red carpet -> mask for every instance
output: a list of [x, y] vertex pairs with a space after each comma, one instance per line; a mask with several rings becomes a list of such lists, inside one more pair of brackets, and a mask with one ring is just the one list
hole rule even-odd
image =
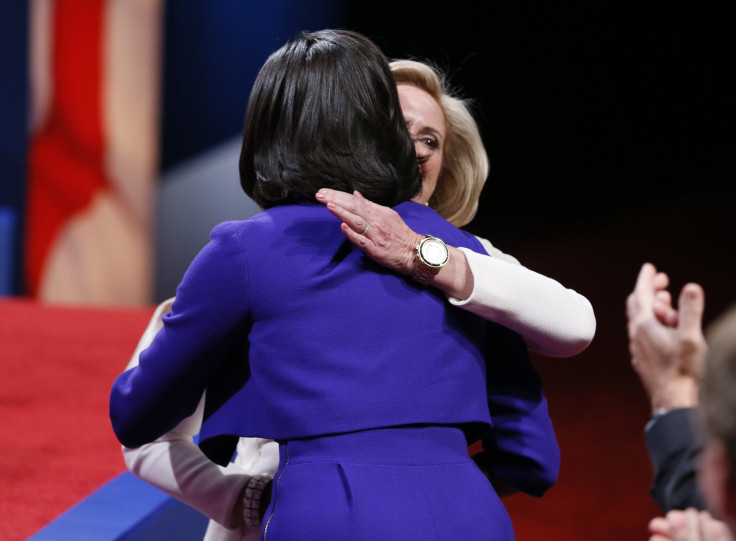
[[124, 368], [153, 309], [128, 309], [122, 310], [45, 307], [26, 301], [0, 300], [0, 417], [2, 424], [0, 463], [0, 539], [12, 541], [25, 539], [70, 507], [125, 469], [121, 452], [112, 432], [107, 414], [108, 393], [115, 375]]

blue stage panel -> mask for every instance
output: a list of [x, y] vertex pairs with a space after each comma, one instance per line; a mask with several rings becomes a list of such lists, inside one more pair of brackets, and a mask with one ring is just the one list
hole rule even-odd
[[126, 472], [103, 486], [81, 502], [70, 509], [30, 538], [27, 541], [158, 541], [165, 539], [175, 539], [181, 541], [201, 541], [207, 525], [207, 517]]

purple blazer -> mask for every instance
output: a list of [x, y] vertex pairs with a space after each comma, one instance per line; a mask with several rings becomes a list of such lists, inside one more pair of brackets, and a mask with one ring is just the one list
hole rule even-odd
[[[161, 436], [193, 412], [206, 389], [207, 404], [200, 442], [220, 435], [255, 436], [283, 440], [382, 427], [415, 424], [462, 425], [493, 440], [494, 428], [487, 395], [488, 383], [485, 357], [495, 338], [490, 323], [449, 304], [438, 290], [423, 287], [374, 263], [343, 236], [338, 220], [320, 204], [303, 203], [273, 207], [246, 221], [222, 223], [213, 230], [210, 241], [195, 258], [177, 290], [175, 303], [150, 347], [141, 353], [139, 365], [121, 374], [112, 385], [110, 415], [114, 431], [122, 444], [134, 448]], [[430, 208], [407, 201], [395, 209], [416, 232], [432, 234], [455, 246], [486, 253], [477, 238], [451, 225]], [[560, 459], [540, 388], [535, 407], [525, 408], [536, 419], [502, 419], [523, 431], [524, 426], [549, 426], [533, 455], [550, 449], [550, 464]]]

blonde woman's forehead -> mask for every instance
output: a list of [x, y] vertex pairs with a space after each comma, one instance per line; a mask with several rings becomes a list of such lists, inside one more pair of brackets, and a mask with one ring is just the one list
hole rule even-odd
[[437, 101], [429, 93], [422, 89], [413, 85], [405, 84], [399, 84], [397, 87], [402, 110], [405, 120], [409, 124], [417, 123], [430, 128], [438, 132], [443, 136], [446, 132], [446, 121], [443, 109]]

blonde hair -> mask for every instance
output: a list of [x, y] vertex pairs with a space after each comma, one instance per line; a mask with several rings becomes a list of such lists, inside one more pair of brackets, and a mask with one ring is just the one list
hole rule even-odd
[[462, 227], [471, 221], [477, 212], [480, 194], [488, 176], [489, 162], [477, 125], [470, 111], [467, 101], [454, 95], [448, 86], [444, 74], [433, 66], [414, 60], [397, 60], [390, 63], [396, 84], [409, 84], [427, 92], [438, 102], [445, 116], [447, 128], [442, 167], [436, 188], [430, 200], [430, 206], [446, 219], [458, 227]]

